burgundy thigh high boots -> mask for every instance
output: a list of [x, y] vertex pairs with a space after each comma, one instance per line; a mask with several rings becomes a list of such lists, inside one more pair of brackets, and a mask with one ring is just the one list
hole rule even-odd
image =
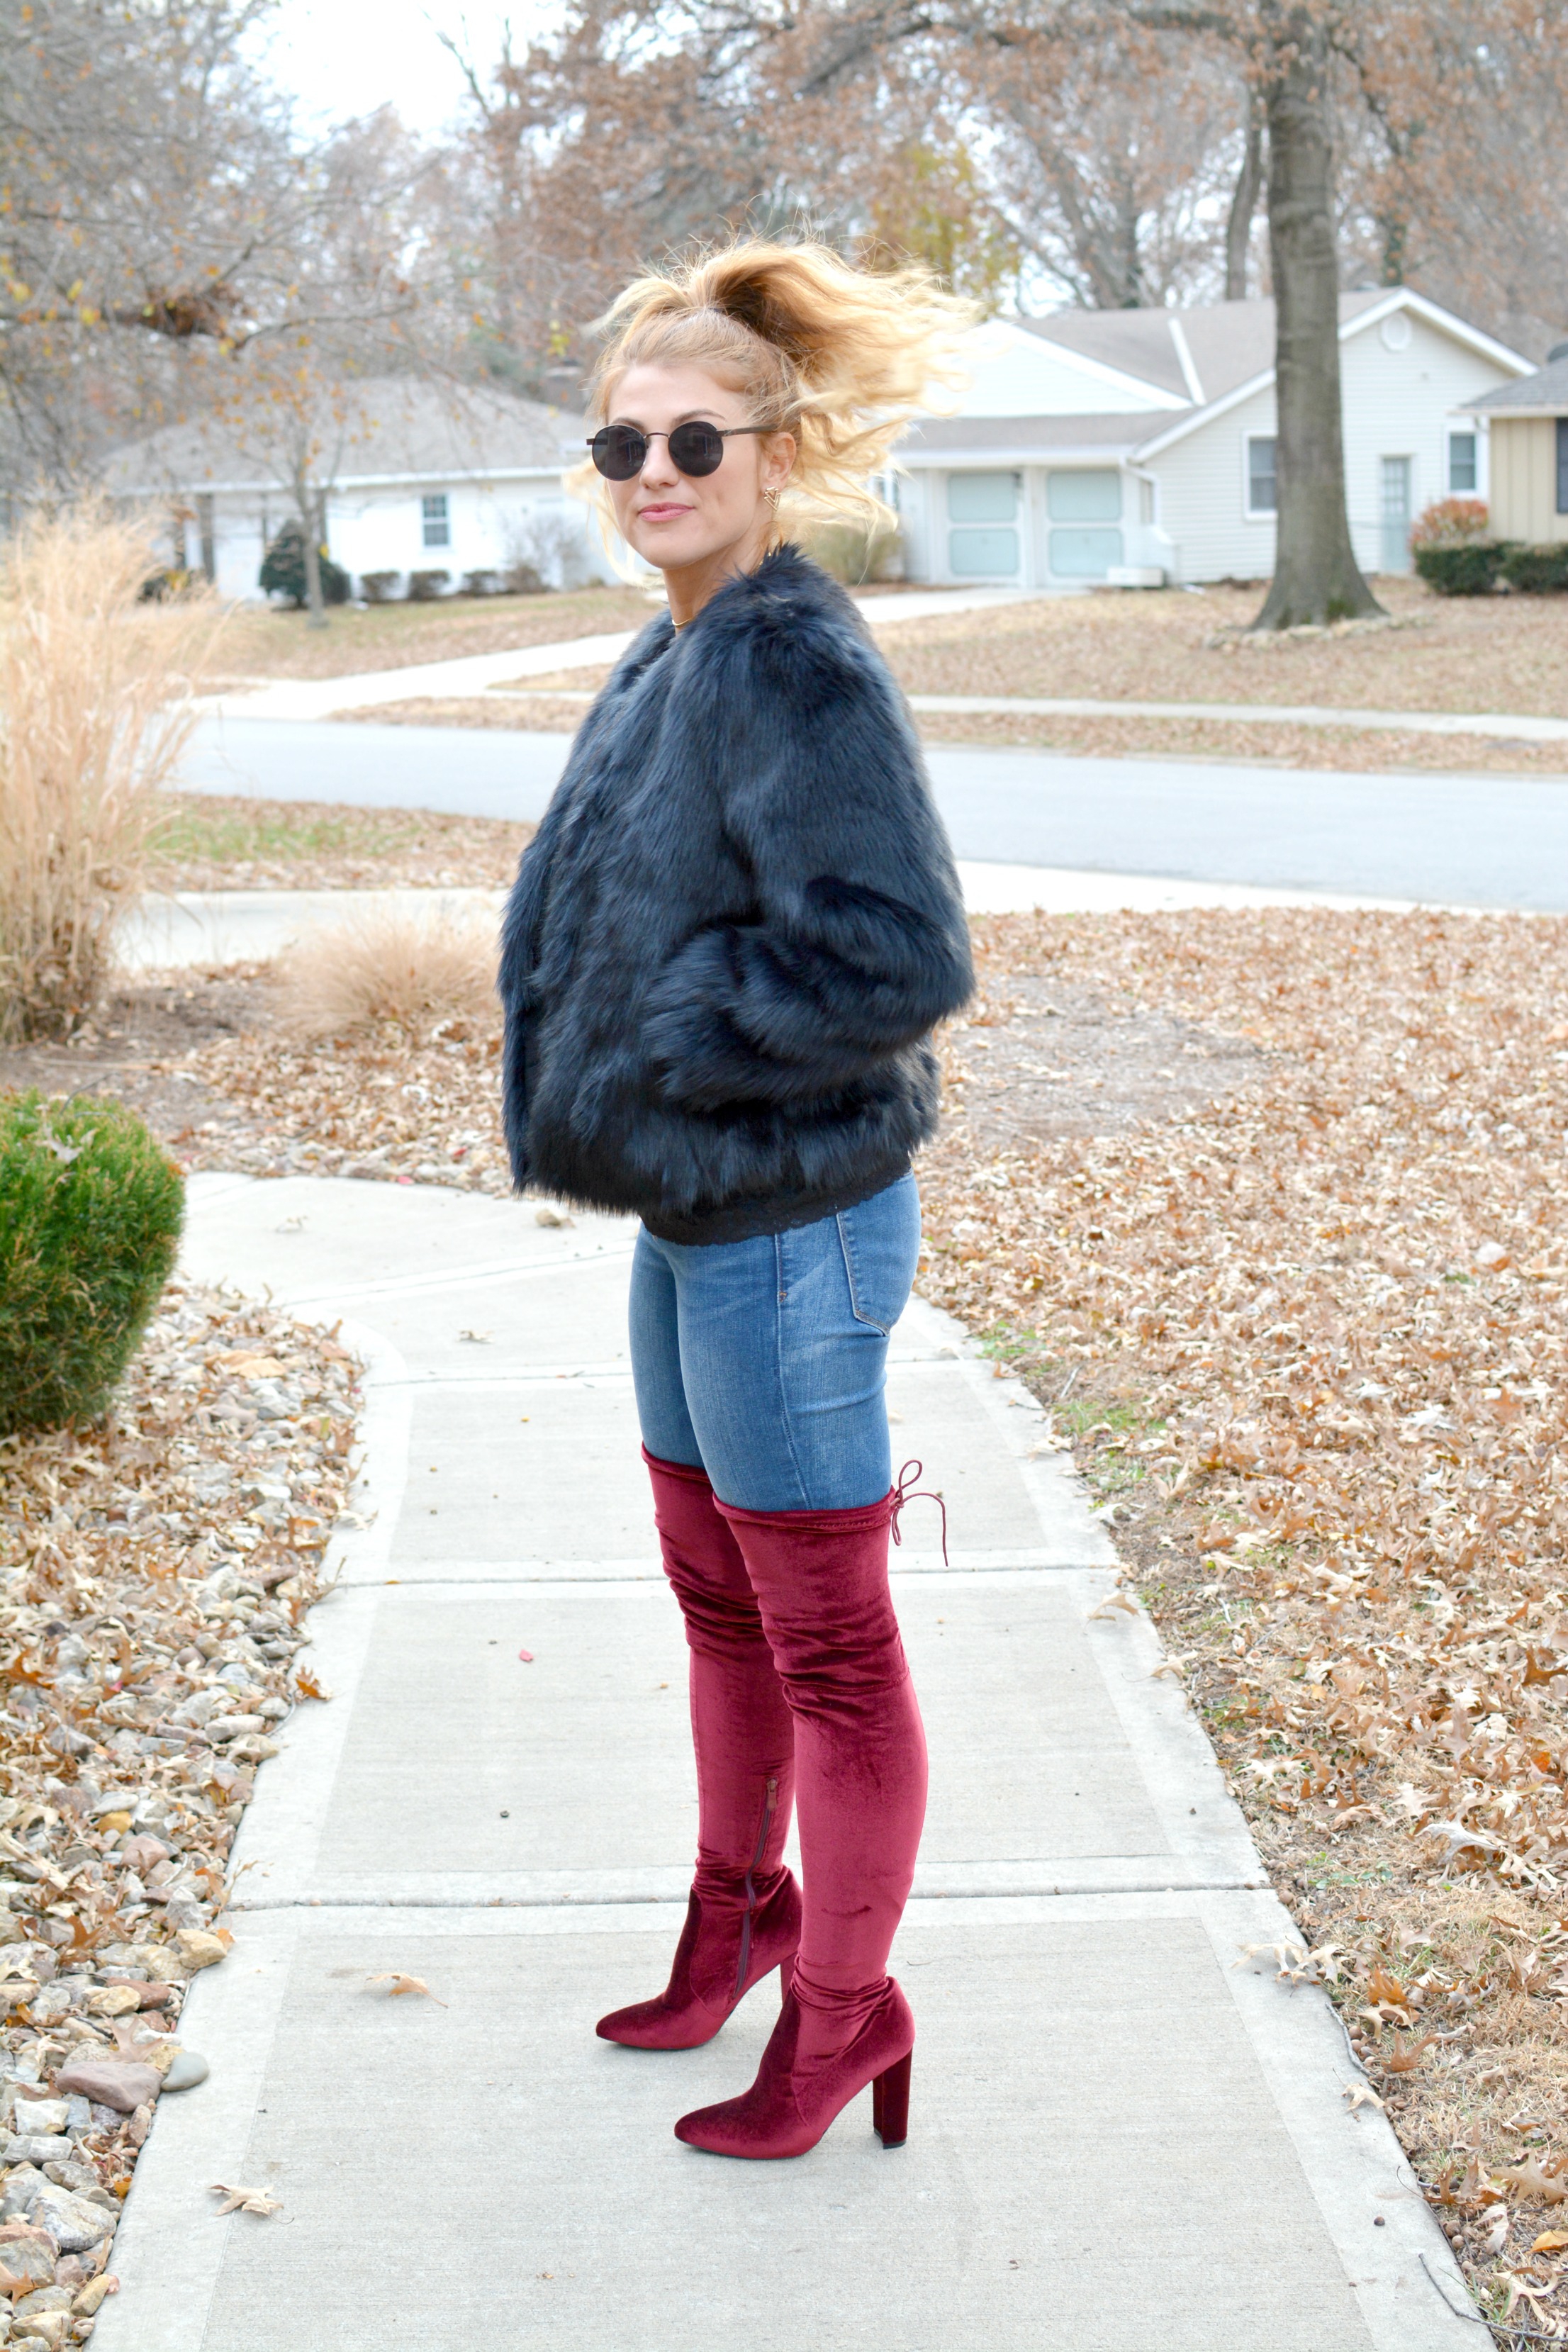
[[666, 1992], [601, 2019], [599, 2037], [637, 2047], [665, 2050], [692, 2048], [711, 2040], [750, 1987], [782, 1964], [786, 1976], [800, 1934], [801, 1891], [781, 1861], [795, 1793], [794, 1719], [779, 1679], [742, 1556], [700, 1469], [658, 1460], [646, 1452], [665, 1567], [682, 1610], [689, 1652], [690, 1707], [699, 1789], [699, 1856], [687, 1916]]
[[871, 2083], [874, 2124], [888, 2147], [905, 2138], [913, 2020], [900, 1990], [885, 1971], [890, 1945], [911, 1884], [927, 1795], [925, 1740], [887, 1584], [889, 1532], [895, 1496], [870, 1507], [826, 1512], [756, 1513], [721, 1507], [739, 1541], [795, 1721], [798, 1812], [804, 1867], [804, 1916], [792, 1987], [751, 2091], [681, 2118], [675, 2130], [684, 2142], [719, 2153], [756, 2158], [795, 2156], [813, 2147], [847, 2103]]

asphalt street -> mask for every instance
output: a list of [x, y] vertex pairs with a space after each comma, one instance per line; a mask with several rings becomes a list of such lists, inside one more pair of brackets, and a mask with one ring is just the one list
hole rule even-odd
[[[929, 753], [931, 780], [958, 856], [970, 860], [1544, 911], [1568, 911], [1568, 781], [1496, 774], [1356, 773], [1147, 759], [1101, 759], [1011, 750], [938, 748]], [[325, 721], [247, 720], [228, 717], [204, 721], [188, 755], [183, 782], [197, 791], [523, 818], [542, 814], [571, 740], [562, 735]]]

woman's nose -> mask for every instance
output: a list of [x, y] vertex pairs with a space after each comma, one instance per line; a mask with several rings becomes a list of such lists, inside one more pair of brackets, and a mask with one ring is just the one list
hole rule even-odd
[[639, 479], [644, 485], [651, 488], [667, 488], [680, 478], [679, 470], [669, 458], [668, 438], [661, 436], [648, 440], [647, 454]]

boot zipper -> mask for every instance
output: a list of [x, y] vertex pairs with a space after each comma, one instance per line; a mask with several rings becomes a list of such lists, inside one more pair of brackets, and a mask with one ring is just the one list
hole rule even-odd
[[766, 1780], [764, 1807], [757, 1844], [745, 1875], [746, 1911], [743, 1919], [734, 1994], [734, 2000], [738, 2003], [743, 1990], [749, 1962], [752, 1936], [752, 1916], [756, 1900], [752, 1874], [759, 1866], [764, 1853], [773, 1818], [778, 1784], [776, 1776]]

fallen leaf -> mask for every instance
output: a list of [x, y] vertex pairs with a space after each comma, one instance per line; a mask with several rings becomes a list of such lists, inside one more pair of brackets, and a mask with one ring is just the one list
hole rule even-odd
[[1132, 1614], [1138, 1613], [1137, 1602], [1123, 1591], [1117, 1591], [1107, 1596], [1101, 1603], [1088, 1612], [1088, 1622], [1110, 1616], [1113, 1612], [1121, 1611]]
[[1553, 2231], [1542, 2233], [1534, 2240], [1530, 2250], [1531, 2253], [1555, 2252], [1568, 2246], [1568, 2232]]
[[458, 1337], [459, 1341], [482, 1344], [489, 1342], [494, 1336], [491, 1332], [465, 1328], [459, 1330]]
[[1405, 1988], [1390, 1975], [1381, 1965], [1377, 1964], [1373, 1969], [1367, 1981], [1367, 1992], [1372, 2001], [1378, 2004], [1389, 2003], [1403, 2009], [1408, 2005]]
[[445, 2007], [448, 2005], [433, 1993], [426, 1981], [416, 1977], [398, 1972], [381, 1972], [366, 1979], [367, 1988], [385, 1984], [392, 1997], [411, 1993], [424, 1996]]
[[332, 1695], [308, 1667], [298, 1670], [295, 1677], [296, 1686], [302, 1696], [322, 1702], [330, 1701]]
[[1545, 2170], [1538, 2156], [1532, 2155], [1521, 2166], [1497, 2168], [1495, 2178], [1511, 2183], [1523, 2196], [1537, 2197], [1549, 2203], [1568, 2202], [1568, 2179]]
[[1344, 2086], [1342, 2095], [1349, 2103], [1348, 2112], [1353, 2116], [1363, 2105], [1368, 2105], [1381, 2112], [1384, 2111], [1384, 2103], [1367, 2084], [1358, 2083]]
[[211, 2184], [211, 2192], [222, 2200], [216, 2210], [218, 2217], [239, 2210], [265, 2216], [282, 2210], [282, 2200], [275, 2199], [264, 2189], [222, 2184]]
[[1396, 2042], [1393, 2051], [1384, 2056], [1381, 2062], [1387, 2071], [1394, 2073], [1410, 2073], [1419, 2064], [1427, 2049], [1436, 2045], [1437, 2038], [1435, 2034], [1426, 2034], [1413, 2043], [1403, 2045]]

